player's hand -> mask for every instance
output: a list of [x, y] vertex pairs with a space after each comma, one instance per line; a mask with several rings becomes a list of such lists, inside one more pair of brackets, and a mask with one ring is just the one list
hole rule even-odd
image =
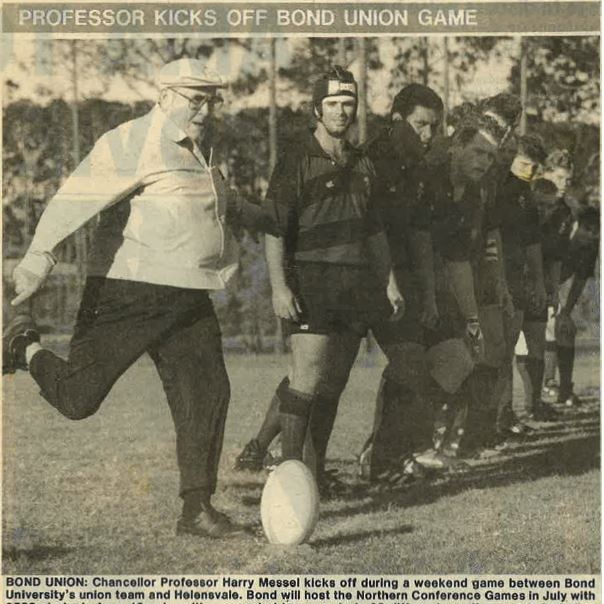
[[300, 305], [293, 293], [287, 286], [277, 288], [273, 288], [272, 300], [274, 312], [275, 312], [276, 316], [282, 319], [287, 319], [299, 322], [302, 312]]
[[389, 319], [391, 321], [396, 321], [401, 319], [405, 312], [405, 301], [394, 279], [390, 279], [387, 288], [387, 296], [393, 311], [393, 313]]
[[14, 270], [12, 275], [16, 297], [11, 301], [11, 305], [15, 306], [20, 304], [32, 296], [41, 286], [45, 280], [45, 276], [39, 276], [24, 268], [17, 266]]
[[472, 318], [467, 320], [466, 327], [466, 331], [465, 335], [472, 355], [475, 360], [479, 360], [484, 358], [485, 347], [484, 338], [479, 322], [477, 318]]
[[437, 324], [439, 319], [439, 315], [437, 306], [436, 301], [432, 296], [424, 300], [424, 304], [422, 310], [420, 314], [420, 321], [423, 326], [428, 329], [434, 329]]

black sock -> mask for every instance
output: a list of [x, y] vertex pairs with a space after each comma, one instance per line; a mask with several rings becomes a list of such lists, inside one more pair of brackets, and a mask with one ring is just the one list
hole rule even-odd
[[530, 415], [534, 410], [532, 406], [533, 395], [532, 392], [532, 385], [527, 368], [527, 355], [516, 355], [516, 366], [523, 383], [524, 396], [524, 400], [526, 412]]
[[556, 374], [556, 368], [558, 363], [557, 354], [557, 347], [555, 342], [548, 342], [545, 343], [544, 362], [544, 379], [546, 385], [551, 382], [555, 382]]
[[434, 417], [432, 439], [432, 444], [435, 449], [440, 450], [442, 447], [450, 426], [452, 414], [452, 400], [455, 395], [450, 394], [443, 390], [439, 384], [432, 378], [429, 388], [429, 394], [434, 410]]
[[479, 449], [490, 445], [496, 434], [497, 408], [496, 402], [493, 398], [495, 387], [497, 383], [498, 369], [478, 364], [459, 389], [459, 395], [465, 398], [467, 409], [467, 417], [465, 430], [467, 425], [466, 446], [471, 449]]
[[310, 427], [316, 462], [316, 470], [318, 476], [325, 470], [326, 452], [335, 421], [337, 413], [339, 398], [323, 395], [318, 395], [315, 399], [312, 410], [310, 421]]
[[532, 401], [533, 408], [541, 402], [541, 394], [543, 382], [544, 368], [544, 362], [543, 360], [528, 356], [526, 363], [526, 368], [531, 382], [532, 394]]
[[469, 404], [468, 398], [463, 394], [463, 387], [454, 397], [452, 402], [453, 406], [451, 421], [447, 443], [450, 448], [457, 453], [460, 449], [465, 435], [468, 412]]
[[278, 393], [281, 388], [285, 388], [289, 386], [289, 380], [286, 376], [282, 381], [277, 389], [277, 391], [273, 397], [266, 413], [261, 427], [256, 438], [262, 451], [266, 451], [274, 439], [279, 433], [281, 429], [279, 415], [280, 400]]
[[277, 393], [280, 400], [279, 414], [281, 427], [282, 441], [282, 455], [285, 460], [292, 459], [303, 460], [303, 455], [304, 445], [309, 419], [314, 402], [314, 397], [297, 391], [293, 390], [288, 386], [281, 384], [278, 389]]
[[559, 395], [560, 401], [565, 401], [572, 395], [573, 389], [572, 377], [573, 373], [575, 353], [575, 347], [570, 347], [562, 346], [558, 345], [558, 361], [560, 377], [560, 386]]
[[413, 406], [415, 395], [410, 389], [392, 380], [383, 377], [379, 387], [377, 404], [381, 409], [379, 421], [374, 427], [372, 452], [371, 457], [371, 476], [376, 476], [394, 465], [398, 466], [400, 460], [409, 456], [414, 450], [413, 438], [418, 439], [423, 435], [414, 433], [411, 424], [415, 419], [413, 415], [414, 410]]

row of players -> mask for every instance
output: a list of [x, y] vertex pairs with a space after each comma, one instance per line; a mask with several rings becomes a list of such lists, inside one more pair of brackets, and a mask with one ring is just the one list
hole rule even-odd
[[[284, 458], [301, 458], [307, 421], [311, 438], [307, 440], [322, 493], [339, 488], [338, 481], [325, 468], [325, 456], [338, 405], [362, 336], [370, 329], [388, 360], [378, 391], [373, 429], [360, 455], [361, 473], [372, 480], [393, 473], [421, 473], [421, 467], [446, 468], [461, 456], [498, 445], [532, 430], [529, 421], [555, 421], [557, 412], [541, 399], [548, 318], [555, 323], [555, 344], [550, 345], [550, 375], [552, 371], [551, 353], [557, 352], [560, 374], [559, 403], [576, 403], [572, 380], [576, 329], [570, 315], [596, 265], [599, 243], [599, 210], [586, 206], [575, 217], [565, 196], [573, 177], [573, 161], [568, 151], [556, 149], [547, 154], [539, 136], [515, 134], [522, 110], [518, 97], [504, 93], [452, 110], [450, 137], [440, 137], [443, 103], [431, 88], [417, 84], [406, 85], [393, 99], [389, 125], [370, 140], [363, 152], [348, 147], [344, 141], [356, 110], [356, 85], [351, 74], [337, 67], [314, 86], [313, 105], [318, 124], [315, 134], [295, 149], [286, 149], [272, 176], [265, 207], [281, 222], [281, 238], [266, 236], [274, 308], [291, 337], [292, 361], [288, 375], [279, 386], [258, 432], [237, 458], [235, 469], [257, 471], [270, 461], [269, 446], [281, 431]], [[396, 281], [405, 303], [404, 315], [396, 321], [384, 320], [385, 300], [359, 249], [377, 223], [385, 228]], [[514, 353], [522, 332], [526, 344], [516, 360], [525, 388], [525, 424], [518, 419], [512, 407]], [[375, 185], [363, 226], [354, 224], [359, 211], [346, 209], [346, 203], [363, 200], [363, 177], [370, 174]], [[560, 304], [560, 284], [572, 281], [566, 300]], [[377, 222], [371, 215], [371, 203], [380, 207]], [[400, 301], [388, 295], [396, 313]]]
[[[545, 154], [537, 138], [512, 136], [521, 108], [516, 98], [501, 94], [461, 113], [452, 138], [436, 140], [443, 104], [431, 89], [413, 84], [394, 99], [391, 125], [364, 150], [351, 146], [345, 138], [357, 115], [357, 86], [351, 73], [338, 67], [320, 77], [313, 89], [314, 132], [282, 152], [262, 207], [246, 202], [227, 186], [203, 140], [224, 80], [196, 59], [181, 59], [165, 65], [158, 73], [159, 102], [149, 113], [106, 132], [46, 206], [26, 254], [13, 271], [14, 296], [5, 288], [3, 343], [3, 374], [27, 370], [50, 405], [66, 418], [79, 421], [96, 413], [119, 377], [145, 352], [151, 356], [163, 385], [175, 425], [182, 511], [176, 525], [177, 534], [219, 538], [236, 528], [227, 516], [212, 507], [230, 392], [218, 324], [208, 291], [224, 288], [237, 269], [237, 246], [232, 232], [244, 228], [266, 231], [266, 254], [275, 310], [290, 337], [291, 365], [277, 390], [258, 437], [247, 446], [237, 462], [240, 467], [257, 467], [274, 437], [280, 432], [284, 459], [301, 459], [308, 431], [314, 448], [319, 484], [324, 484], [326, 451], [338, 404], [362, 339], [370, 329], [388, 359], [380, 387], [371, 447], [371, 475], [431, 445], [433, 461], [458, 457], [463, 444], [489, 437], [521, 430], [510, 411], [513, 350], [521, 325], [529, 343], [526, 367], [532, 384], [531, 413], [546, 419], [549, 412], [540, 400], [547, 297], [555, 307], [559, 281], [574, 275], [572, 290], [558, 318], [560, 336], [572, 342], [573, 328], [568, 317], [595, 260], [599, 214], [584, 211], [569, 245], [573, 219], [560, 194], [571, 173], [566, 154], [554, 153], [544, 167], [551, 180], [534, 178]], [[27, 300], [38, 293], [57, 261], [53, 253], [62, 240], [95, 216], [99, 218], [88, 263], [86, 282], [67, 359], [44, 347]], [[572, 348], [559, 349], [562, 397], [570, 395]], [[484, 392], [501, 393], [487, 404], [478, 402]], [[137, 386], [130, 396], [142, 396]]]

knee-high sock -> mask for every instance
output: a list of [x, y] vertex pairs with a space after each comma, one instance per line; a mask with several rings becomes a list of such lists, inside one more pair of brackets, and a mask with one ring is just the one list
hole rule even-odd
[[315, 399], [310, 419], [310, 428], [315, 455], [316, 471], [318, 476], [325, 470], [326, 452], [328, 444], [334, 425], [338, 407], [339, 397], [325, 395], [319, 394]]
[[279, 414], [280, 400], [278, 394], [280, 387], [289, 387], [289, 380], [286, 376], [280, 384], [277, 391], [273, 397], [265, 415], [263, 422], [256, 438], [262, 450], [267, 450], [273, 440], [279, 433], [281, 429]]
[[451, 423], [447, 439], [447, 443], [452, 450], [459, 452], [465, 434], [469, 404], [468, 398], [463, 391], [463, 386], [461, 391], [456, 394], [452, 402], [453, 405]]
[[557, 345], [560, 380], [559, 401], [565, 401], [572, 395], [573, 387], [572, 377], [573, 373], [575, 352], [575, 348]]
[[532, 391], [532, 398], [531, 402], [534, 410], [535, 405], [538, 405], [541, 400], [541, 394], [543, 382], [544, 368], [544, 362], [543, 360], [528, 356], [526, 362], [526, 368], [530, 379]]
[[516, 355], [516, 366], [522, 380], [524, 393], [524, 404], [526, 413], [530, 415], [534, 411], [532, 403], [533, 399], [533, 393], [532, 384], [527, 367], [527, 355]]
[[279, 412], [282, 438], [282, 455], [285, 460], [292, 459], [302, 460], [307, 428], [314, 401], [312, 396], [293, 390], [287, 386], [281, 384], [277, 391], [280, 402]]
[[482, 365], [477, 365], [461, 387], [459, 391], [460, 396], [464, 397], [467, 405], [466, 413], [467, 417], [463, 428], [466, 432], [466, 444], [473, 449], [479, 449], [488, 445], [494, 439], [496, 427], [499, 395], [501, 391], [499, 380], [499, 369]]
[[413, 452], [415, 446], [414, 439], [419, 440], [422, 436], [416, 432], [421, 431], [421, 427], [414, 415], [414, 403], [417, 396], [407, 387], [397, 383], [391, 379], [382, 378], [378, 392], [376, 406], [381, 409], [379, 420], [374, 425], [371, 460], [371, 475], [376, 476], [393, 464], [397, 464], [400, 460]]
[[555, 381], [558, 362], [557, 353], [557, 347], [555, 342], [548, 342], [545, 343], [544, 362], [544, 378], [546, 386], [549, 381]]
[[434, 408], [434, 420], [433, 427], [432, 442], [434, 449], [439, 450], [444, 446], [444, 442], [451, 424], [452, 414], [453, 399], [455, 395], [446, 393], [435, 380], [431, 380], [428, 392]]

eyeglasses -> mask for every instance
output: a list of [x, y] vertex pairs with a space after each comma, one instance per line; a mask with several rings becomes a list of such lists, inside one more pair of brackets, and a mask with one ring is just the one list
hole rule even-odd
[[222, 105], [224, 101], [220, 95], [216, 94], [211, 95], [197, 94], [193, 96], [190, 96], [181, 92], [175, 88], [170, 88], [178, 95], [188, 100], [190, 109], [194, 110], [198, 110], [207, 104], [210, 109], [214, 109]]

